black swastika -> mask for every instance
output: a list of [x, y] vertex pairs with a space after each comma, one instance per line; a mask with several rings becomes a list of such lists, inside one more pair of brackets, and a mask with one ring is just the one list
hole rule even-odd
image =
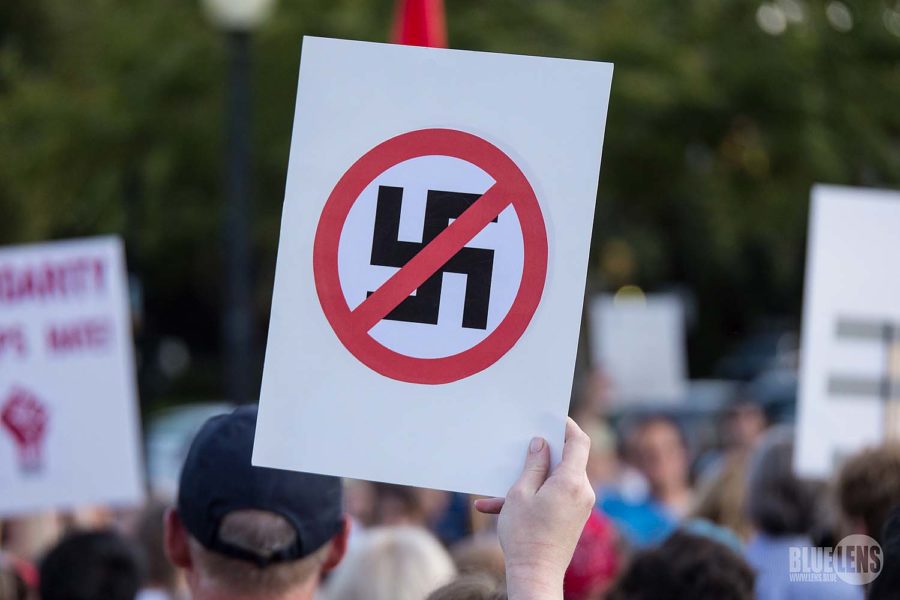
[[[407, 297], [384, 318], [391, 320], [437, 325], [443, 277], [445, 272], [467, 275], [462, 324], [466, 328], [486, 330], [494, 259], [494, 250], [463, 247], [417, 289], [415, 295]], [[377, 266], [402, 267], [449, 226], [450, 220], [460, 217], [481, 195], [475, 194], [429, 190], [427, 194], [422, 243], [399, 241], [399, 228], [403, 191], [401, 187], [380, 186], [378, 192], [371, 260], [371, 264]]]

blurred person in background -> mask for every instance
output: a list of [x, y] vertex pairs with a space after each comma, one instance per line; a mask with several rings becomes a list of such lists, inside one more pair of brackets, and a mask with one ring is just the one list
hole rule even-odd
[[751, 397], [742, 392], [734, 401], [730, 402], [722, 412], [718, 423], [720, 447], [701, 456], [695, 466], [695, 471], [698, 475], [698, 481], [702, 484], [747, 458], [765, 434], [769, 424], [768, 418], [762, 405]]
[[767, 434], [751, 457], [748, 467], [745, 505], [754, 532], [746, 547], [745, 556], [757, 574], [756, 597], [760, 600], [849, 599], [863, 598], [861, 589], [842, 582], [792, 581], [789, 576], [790, 547], [809, 547], [813, 545], [810, 534], [815, 524], [818, 503], [824, 501], [812, 483], [798, 478], [793, 471], [793, 431], [787, 427], [776, 427]]
[[351, 518], [353, 525], [351, 529], [351, 541], [357, 530], [361, 528], [369, 527], [375, 524], [376, 495], [376, 484], [365, 480], [343, 479], [343, 485], [344, 505], [346, 514]]
[[35, 562], [51, 547], [58, 542], [64, 532], [63, 520], [57, 512], [46, 512], [44, 513], [19, 516], [4, 520], [2, 531], [0, 531], [0, 547], [20, 559]]
[[62, 524], [62, 530], [67, 531], [102, 530], [111, 528], [116, 529], [119, 524], [118, 519], [119, 515], [110, 506], [96, 505], [83, 505], [66, 511], [59, 514], [59, 518]]
[[45, 600], [135, 600], [143, 578], [142, 559], [139, 553], [125, 538], [111, 531], [78, 532], [67, 536], [47, 554], [40, 564], [40, 599]]
[[754, 577], [752, 570], [743, 559], [729, 548], [708, 538], [679, 531], [672, 534], [660, 547], [640, 551], [627, 566], [621, 577], [607, 595], [605, 600], [658, 600], [664, 598], [670, 600], [749, 600], [753, 599]]
[[601, 490], [599, 508], [612, 519], [628, 541], [639, 546], [660, 542], [671, 533], [677, 524], [690, 511], [693, 495], [689, 480], [689, 456], [686, 439], [680, 426], [673, 418], [665, 415], [651, 415], [638, 418], [634, 424], [626, 427], [625, 439], [626, 453], [630, 463], [638, 469], [647, 481], [648, 493], [636, 496], [614, 489]]
[[574, 379], [570, 407], [570, 415], [579, 424], [590, 422], [591, 418], [607, 419], [609, 417], [613, 396], [613, 384], [608, 375], [600, 368], [593, 368], [586, 372], [577, 372]]
[[384, 525], [388, 526], [405, 525], [427, 527], [429, 515], [429, 509], [434, 510], [434, 504], [440, 504], [439, 510], [445, 503], [445, 499], [439, 491], [437, 497], [427, 497], [426, 490], [409, 486], [384, 483], [374, 483], [374, 516], [373, 525]]
[[580, 426], [591, 439], [591, 451], [587, 469], [588, 477], [594, 489], [599, 490], [611, 485], [615, 485], [620, 479], [621, 474], [617, 451], [615, 431], [603, 418], [595, 416], [583, 416], [576, 420]]
[[895, 600], [900, 594], [900, 505], [896, 505], [888, 516], [880, 537], [880, 541], [883, 551], [883, 567], [877, 578], [870, 584], [867, 596], [867, 600]]
[[144, 554], [146, 567], [146, 577], [141, 590], [138, 595], [138, 600], [178, 600], [187, 596], [183, 588], [183, 579], [178, 571], [166, 556], [163, 524], [168, 507], [165, 503], [151, 500], [138, 517], [133, 538]]
[[588, 477], [596, 493], [610, 488], [620, 491], [627, 497], [644, 496], [647, 492], [647, 482], [638, 470], [619, 454], [625, 455], [624, 447], [620, 449], [615, 429], [610, 423], [609, 414], [611, 381], [600, 369], [595, 369], [586, 374], [576, 374], [570, 410], [570, 415], [591, 440], [591, 455], [588, 461]]
[[746, 541], [750, 537], [752, 528], [744, 505], [745, 497], [748, 455], [734, 455], [726, 458], [716, 473], [703, 480], [698, 487], [690, 517], [694, 519], [700, 519], [728, 529], [734, 533], [740, 540]]
[[399, 525], [373, 528], [348, 555], [342, 565], [336, 569], [326, 588], [327, 600], [423, 600], [435, 590], [451, 581], [456, 573], [452, 559], [437, 539], [425, 529], [415, 526]]
[[495, 530], [484, 530], [471, 535], [451, 547], [451, 555], [460, 574], [485, 574], [495, 579], [503, 580], [505, 572], [505, 562], [499, 539]]
[[470, 532], [469, 515], [469, 500], [467, 495], [447, 492], [439, 490], [383, 483], [373, 483], [374, 502], [371, 525], [411, 525], [426, 528], [432, 532], [444, 543], [449, 545], [462, 539]]
[[608, 415], [610, 400], [610, 380], [599, 370], [593, 370], [586, 374], [576, 374], [570, 406], [570, 415], [591, 440], [591, 452], [587, 469], [588, 477], [595, 490], [617, 485], [622, 477], [622, 468], [626, 465], [620, 464], [615, 429], [610, 424]]
[[765, 411], [759, 403], [748, 397], [744, 396], [739, 398], [727, 408], [722, 420], [722, 440], [724, 448], [726, 454], [748, 455], [764, 436], [769, 424]]
[[578, 541], [571, 561], [565, 573], [564, 582], [565, 600], [594, 600], [602, 597], [618, 573], [620, 565], [619, 540], [615, 527], [609, 519], [595, 508], [591, 513]]
[[507, 600], [507, 595], [502, 581], [483, 573], [466, 575], [440, 588], [428, 596], [427, 600]]
[[30, 564], [18, 559], [7, 553], [0, 551], [0, 600], [31, 600], [36, 599], [36, 595], [38, 583], [38, 577], [36, 569]]
[[836, 480], [836, 488], [838, 500], [848, 534], [853, 533], [865, 534], [881, 542], [881, 534], [890, 511], [900, 503], [900, 444], [893, 443], [887, 445], [866, 449], [850, 457], [840, 468]]
[[[436, 504], [432, 505], [437, 509], [430, 521], [430, 529], [444, 544], [449, 546], [466, 538], [473, 530], [472, 514], [471, 510], [472, 500], [468, 494], [453, 492], [441, 492], [446, 495], [444, 501], [441, 505]], [[438, 490], [428, 490], [433, 493]]]
[[322, 577], [340, 562], [346, 549], [349, 525], [342, 508], [342, 486], [339, 478], [258, 467], [250, 465], [257, 414], [256, 406], [244, 406], [227, 415], [214, 417], [206, 422], [192, 442], [181, 475], [176, 509], [168, 510], [165, 520], [165, 545], [170, 560], [184, 571], [192, 600], [305, 600], [313, 598]]

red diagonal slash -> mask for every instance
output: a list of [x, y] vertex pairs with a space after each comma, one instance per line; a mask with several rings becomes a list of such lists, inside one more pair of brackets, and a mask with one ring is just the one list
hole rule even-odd
[[367, 332], [379, 322], [448, 261], [507, 207], [511, 204], [512, 196], [501, 189], [495, 184], [474, 203], [364, 301], [352, 311], [352, 318], [357, 327]]

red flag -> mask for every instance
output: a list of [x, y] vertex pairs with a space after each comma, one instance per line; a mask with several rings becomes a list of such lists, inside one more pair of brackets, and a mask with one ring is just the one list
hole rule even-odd
[[398, 0], [393, 30], [392, 41], [400, 44], [417, 46], [440, 47], [447, 47], [447, 36], [443, 0]]

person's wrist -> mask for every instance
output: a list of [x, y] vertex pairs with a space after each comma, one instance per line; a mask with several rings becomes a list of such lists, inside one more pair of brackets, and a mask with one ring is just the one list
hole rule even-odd
[[566, 567], [561, 567], [554, 561], [531, 561], [507, 561], [506, 567], [507, 593], [509, 600], [563, 600], [563, 581]]

